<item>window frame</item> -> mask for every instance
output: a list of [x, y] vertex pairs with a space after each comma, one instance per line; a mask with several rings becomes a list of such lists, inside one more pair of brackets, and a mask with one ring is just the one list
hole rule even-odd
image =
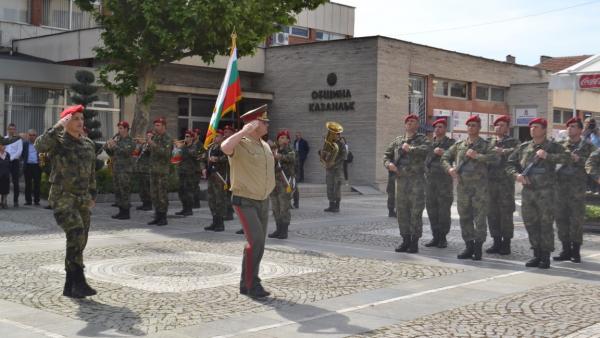
[[[434, 97], [449, 98], [463, 100], [469, 100], [469, 83], [465, 81], [453, 80], [437, 78], [432, 79], [432, 92]], [[452, 93], [452, 84], [459, 84], [465, 86], [465, 97], [453, 96]], [[439, 82], [440, 84], [447, 83], [447, 95], [436, 93], [436, 88]]]
[[[475, 100], [481, 101], [492, 102], [506, 102], [506, 88], [502, 87], [483, 84], [478, 84], [476, 85], [475, 96]], [[499, 101], [500, 100], [494, 100], [493, 97], [492, 93], [493, 89], [500, 90], [502, 90], [503, 94], [503, 100]], [[477, 90], [479, 89], [482, 88], [486, 89], [487, 93], [487, 99], [483, 99], [478, 97], [477, 94]]]

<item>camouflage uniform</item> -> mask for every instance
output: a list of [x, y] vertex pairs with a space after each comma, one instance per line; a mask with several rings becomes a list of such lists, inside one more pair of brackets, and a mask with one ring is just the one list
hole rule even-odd
[[395, 181], [396, 176], [394, 172], [388, 171], [388, 180], [386, 188], [386, 192], [388, 196], [387, 198], [388, 216], [391, 217], [397, 217], [396, 211], [395, 210], [396, 204], [395, 199], [396, 189], [395, 185], [396, 179]]
[[196, 172], [194, 176], [195, 181], [194, 182], [193, 197], [194, 199], [193, 208], [200, 208], [200, 187], [199, 185], [202, 174], [203, 169], [205, 169], [205, 163], [203, 159], [205, 155], [205, 150], [202, 143], [196, 142], [194, 144], [196, 147], [196, 152], [195, 156], [197, 161]]
[[[489, 142], [479, 137], [470, 146], [467, 140], [457, 142], [446, 151], [442, 157], [442, 165], [447, 172], [450, 169], [453, 162], [458, 170], [462, 163], [462, 172], [459, 173], [459, 179], [457, 187], [457, 206], [459, 217], [462, 237], [466, 245], [466, 250], [457, 257], [461, 259], [468, 258], [481, 259], [481, 245], [485, 242], [487, 233], [487, 227], [486, 220], [488, 205], [488, 163], [494, 160], [496, 156], [490, 151]], [[466, 153], [469, 149], [475, 150], [478, 154], [476, 159], [466, 157]]]
[[520, 144], [507, 160], [507, 173], [514, 176], [522, 172], [529, 164], [534, 162], [535, 154], [539, 149], [544, 149], [547, 154], [547, 158], [538, 162], [530, 171], [528, 178], [532, 184], [523, 185], [522, 194], [522, 216], [529, 238], [530, 243], [536, 257], [542, 252], [548, 254], [554, 250], [554, 239], [553, 226], [555, 205], [554, 200], [556, 176], [555, 170], [556, 164], [568, 161], [569, 156], [561, 145], [552, 141], [546, 140], [541, 144], [535, 144], [532, 140]]
[[[418, 249], [418, 240], [422, 235], [422, 215], [425, 205], [425, 179], [424, 174], [425, 168], [424, 163], [431, 146], [430, 141], [422, 134], [416, 134], [410, 137], [405, 136], [399, 136], [389, 145], [384, 154], [383, 164], [386, 169], [392, 163], [396, 165], [397, 169], [395, 184], [396, 196], [395, 195], [397, 217], [400, 233], [403, 238], [403, 244], [398, 251], [403, 251], [416, 252]], [[405, 143], [410, 146], [410, 150], [404, 154], [402, 147]]]
[[[287, 238], [287, 232], [291, 217], [290, 210], [291, 192], [287, 191], [289, 182], [290, 186], [295, 175], [295, 153], [289, 145], [284, 148], [280, 148], [278, 152], [282, 157], [275, 165], [275, 179], [276, 185], [270, 196], [273, 214], [276, 222], [276, 231], [268, 236], [272, 238]], [[288, 182], [285, 181], [287, 177]]]
[[[217, 220], [221, 224], [226, 212], [227, 203], [226, 205], [227, 192], [226, 192], [223, 180], [226, 179], [228, 158], [220, 149], [220, 144], [215, 143], [211, 145], [206, 154], [208, 182], [208, 197], [209, 207], [213, 216], [213, 221]], [[208, 162], [209, 157], [216, 157], [218, 158], [217, 162]]]
[[345, 145], [339, 140], [334, 142], [338, 145], [339, 150], [333, 164], [330, 168], [326, 168], [326, 177], [327, 193], [327, 197], [329, 201], [329, 211], [339, 211], [339, 206], [341, 199], [341, 187], [343, 183], [344, 177], [343, 167], [344, 161], [347, 156], [347, 151]]
[[111, 157], [112, 165], [113, 186], [117, 205], [120, 209], [130, 209], [131, 174], [133, 170], [133, 162], [132, 153], [135, 148], [135, 145], [131, 136], [123, 137], [118, 136], [116, 144], [112, 149], [105, 146], [106, 153]]
[[186, 215], [191, 215], [194, 202], [194, 193], [195, 187], [198, 183], [197, 174], [199, 166], [199, 162], [197, 158], [197, 146], [193, 144], [191, 145], [184, 145], [181, 149], [180, 147], [182, 159], [179, 165], [178, 171], [179, 183], [179, 188], [178, 195], [183, 207], [181, 214]]
[[583, 224], [585, 213], [585, 194], [587, 186], [587, 176], [585, 165], [586, 161], [595, 150], [595, 146], [582, 140], [582, 142], [572, 143], [568, 139], [560, 143], [570, 154], [574, 153], [580, 157], [578, 161], [574, 162], [572, 158], [558, 170], [557, 177], [555, 213], [558, 237], [563, 245], [563, 257], [559, 257], [555, 260], [567, 260], [571, 258], [570, 255], [573, 242], [578, 247], [582, 244], [583, 238]]
[[510, 253], [510, 241], [513, 237], [514, 229], [513, 214], [515, 210], [515, 183], [514, 176], [506, 173], [506, 162], [508, 157], [515, 149], [519, 145], [519, 141], [509, 136], [505, 136], [501, 141], [496, 137], [489, 139], [491, 151], [495, 152], [494, 147], [502, 148], [502, 155], [497, 155], [495, 161], [489, 164], [488, 169], [488, 189], [489, 193], [488, 218], [488, 223], [490, 235], [494, 240], [494, 245], [485, 251], [489, 253], [502, 253], [506, 254]]
[[140, 154], [136, 162], [136, 170], [138, 179], [139, 189], [139, 195], [143, 205], [137, 208], [140, 210], [152, 210], [152, 201], [150, 177], [150, 152], [146, 143], [141, 146]]
[[[436, 246], [440, 244], [438, 241], [444, 239], [444, 243], [447, 243], [445, 237], [449, 232], [451, 224], [451, 209], [454, 195], [452, 178], [441, 165], [441, 157], [433, 153], [433, 149], [438, 148], [448, 150], [451, 146], [455, 144], [455, 140], [445, 136], [440, 139], [434, 138], [432, 144], [432, 151], [428, 154], [426, 170], [426, 208], [434, 240]], [[442, 247], [447, 246], [443, 243]]]
[[165, 220], [161, 223], [166, 223], [166, 214], [168, 210], [168, 176], [170, 168], [170, 161], [172, 150], [172, 137], [166, 132], [162, 134], [154, 134], [152, 140], [154, 145], [149, 146], [150, 158], [150, 164], [151, 190], [152, 200], [156, 213], [156, 217]]
[[80, 274], [83, 279], [83, 252], [87, 243], [90, 224], [90, 205], [96, 196], [95, 162], [96, 163], [95, 145], [90, 139], [83, 137], [78, 139], [63, 131], [62, 127], [49, 129], [35, 141], [35, 147], [37, 151], [47, 153], [52, 159], [52, 170], [49, 180], [51, 185], [48, 200], [53, 209], [54, 216], [58, 226], [62, 228], [66, 235], [66, 249], [65, 268], [68, 277], [73, 274]]

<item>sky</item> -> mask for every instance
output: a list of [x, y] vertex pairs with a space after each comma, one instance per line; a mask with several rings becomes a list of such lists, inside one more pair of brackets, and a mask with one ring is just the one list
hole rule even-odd
[[567, 56], [600, 53], [600, 0], [419, 0], [415, 1], [393, 0], [332, 0], [335, 2], [355, 7], [355, 37], [380, 35], [445, 49], [503, 61], [508, 54], [515, 56], [517, 64], [534, 65], [538, 63], [541, 55], [554, 56]]

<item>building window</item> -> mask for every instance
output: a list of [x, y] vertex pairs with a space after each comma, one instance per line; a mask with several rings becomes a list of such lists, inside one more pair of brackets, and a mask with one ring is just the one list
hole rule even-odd
[[9, 1], [4, 1], [0, 8], [0, 21], [7, 21], [23, 23], [29, 23], [29, 1], [23, 0], [7, 0]]
[[309, 29], [304, 27], [294, 26], [280, 26], [281, 32], [292, 35], [305, 38], [309, 38]]
[[489, 87], [481, 86], [477, 86], [476, 89], [476, 99], [481, 100], [489, 100]]
[[573, 110], [571, 109], [555, 108], [553, 111], [553, 123], [556, 124], [563, 124], [567, 122], [573, 115]]
[[505, 98], [505, 90], [502, 88], [492, 87], [491, 90], [491, 101], [502, 102], [504, 102]]
[[[70, 30], [82, 29], [96, 27], [97, 25], [91, 13], [89, 12], [83, 11], [71, 0], [43, 0], [43, 16], [42, 22], [44, 26], [59, 28]], [[95, 6], [100, 6], [100, 2], [96, 1]]]
[[481, 100], [489, 101], [504, 102], [505, 98], [505, 89], [503, 88], [489, 86], [481, 85], [477, 85], [476, 90], [476, 99]]
[[315, 37], [317, 41], [321, 41], [338, 40], [343, 39], [346, 37], [344, 35], [332, 33], [322, 31], [318, 31], [315, 33]]
[[440, 96], [458, 98], [467, 99], [468, 95], [468, 86], [466, 82], [454, 81], [449, 80], [433, 79], [433, 92], [435, 96]]
[[[200, 138], [201, 142], [203, 140], [209, 125], [216, 99], [216, 97], [193, 96], [187, 95], [178, 98], [178, 120], [177, 137], [183, 139], [186, 130], [200, 129], [201, 133]], [[221, 125], [229, 124], [233, 124], [235, 118], [235, 114], [229, 113], [221, 119]]]

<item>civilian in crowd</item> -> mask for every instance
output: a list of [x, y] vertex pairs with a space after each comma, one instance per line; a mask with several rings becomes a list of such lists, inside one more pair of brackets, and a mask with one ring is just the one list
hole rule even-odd
[[26, 202], [25, 205], [32, 205], [32, 201], [38, 207], [40, 200], [40, 192], [41, 170], [39, 162], [39, 155], [34, 146], [35, 141], [37, 137], [37, 131], [33, 129], [30, 129], [27, 134], [27, 138], [25, 142], [23, 142], [23, 149], [21, 159], [23, 162], [23, 169], [25, 180], [25, 198]]
[[5, 151], [10, 154], [10, 170], [11, 178], [13, 186], [13, 196], [14, 208], [19, 206], [18, 200], [19, 196], [19, 180], [21, 172], [20, 165], [20, 160], [23, 148], [23, 141], [17, 132], [17, 126], [13, 123], [9, 123], [7, 130], [8, 134], [5, 138], [5, 144], [7, 144]]
[[304, 164], [308, 155], [310, 148], [307, 141], [302, 138], [301, 132], [297, 131], [296, 134], [296, 138], [294, 141], [294, 150], [298, 157], [296, 162], [297, 164], [297, 182], [304, 182]]

